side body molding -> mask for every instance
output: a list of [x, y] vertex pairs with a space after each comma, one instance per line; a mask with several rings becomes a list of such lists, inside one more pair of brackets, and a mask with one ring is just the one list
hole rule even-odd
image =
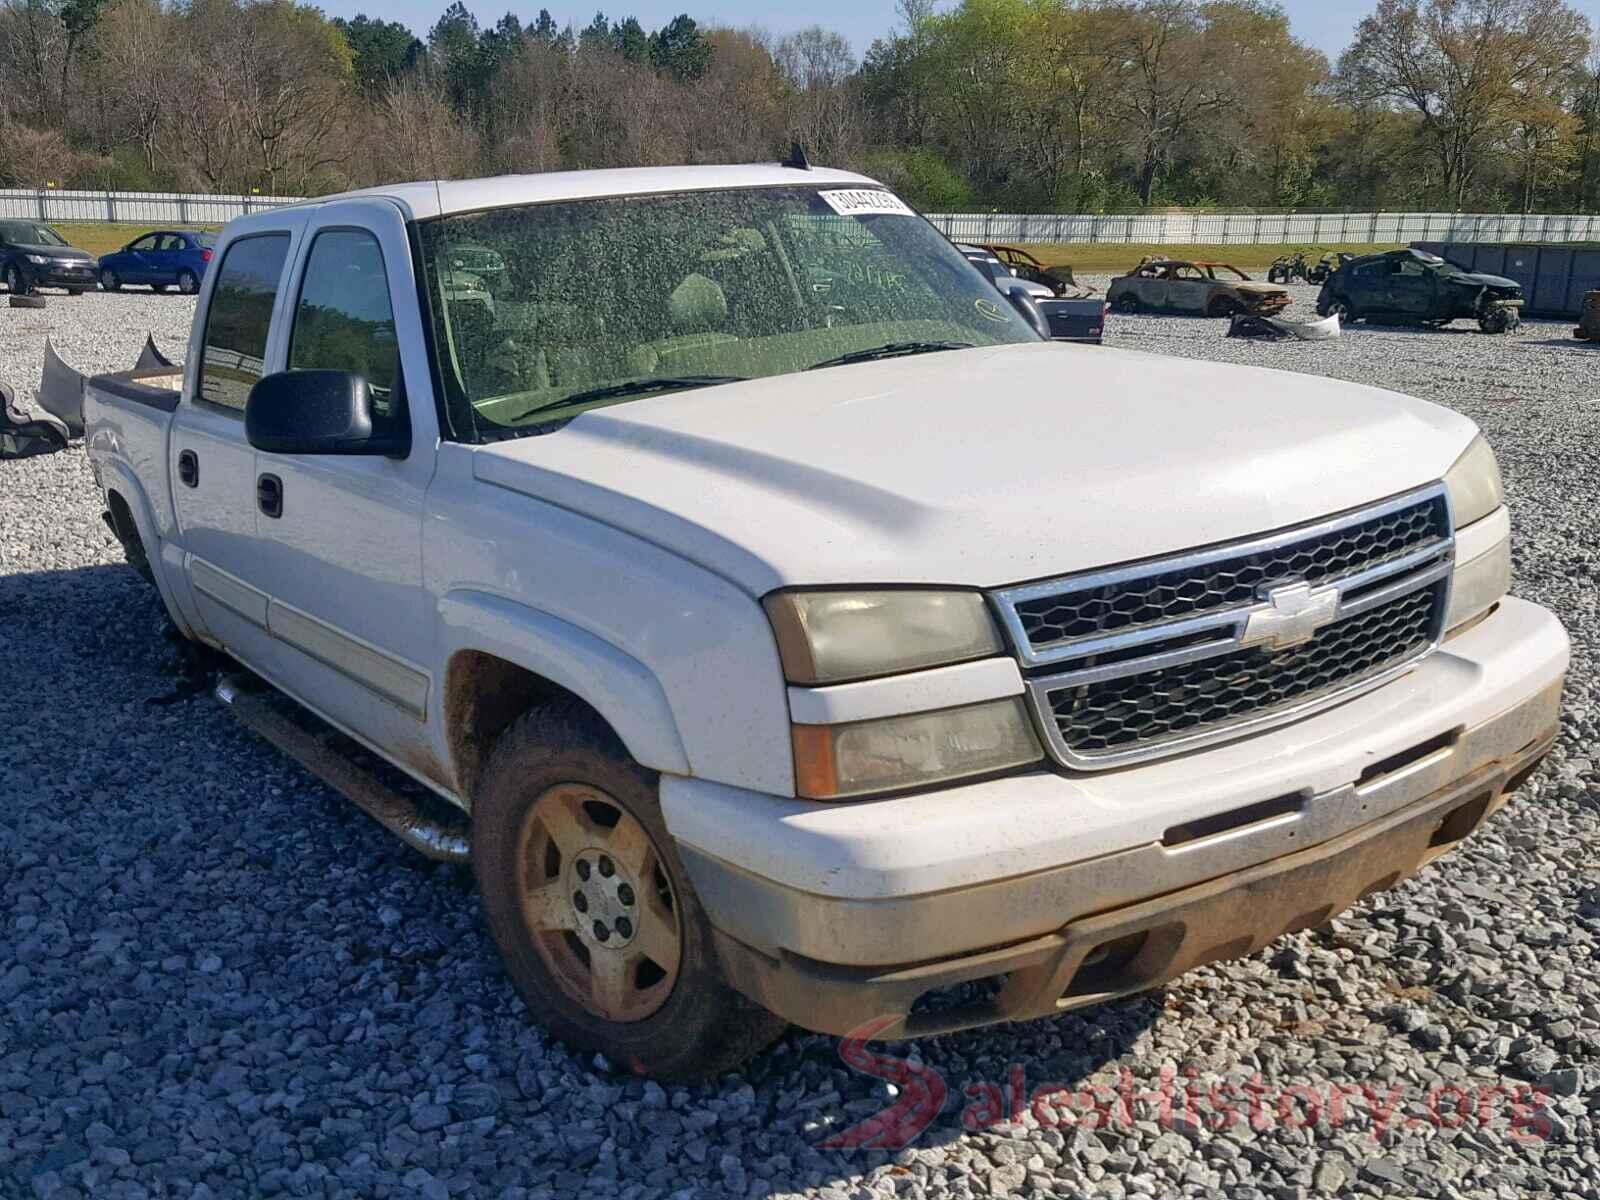
[[[439, 603], [442, 662], [447, 666], [459, 651], [476, 651], [498, 657], [554, 682], [588, 702], [613, 727], [633, 758], [646, 767], [668, 774], [690, 775], [688, 757], [664, 690], [653, 674], [643, 664], [611, 644], [564, 620], [490, 593], [464, 589], [448, 592]], [[443, 735], [443, 721], [435, 721], [433, 727]]]

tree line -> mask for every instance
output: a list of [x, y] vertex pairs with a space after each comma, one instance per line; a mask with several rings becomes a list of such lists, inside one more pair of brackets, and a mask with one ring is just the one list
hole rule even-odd
[[1600, 202], [1600, 48], [1586, 18], [1560, 0], [1380, 0], [1335, 61], [1296, 38], [1282, 9], [1267, 0], [964, 0], [942, 9], [931, 0], [901, 0], [898, 23], [857, 57], [845, 37], [819, 27], [777, 37], [756, 28], [705, 27], [686, 13], [651, 31], [630, 15], [560, 27], [546, 9], [526, 23], [512, 12], [486, 28], [457, 0], [423, 36], [378, 16], [336, 20], [293, 0], [0, 0], [0, 185], [312, 194], [405, 179], [596, 167], [773, 159], [798, 140], [814, 162], [866, 170], [928, 210], [1104, 211], [1143, 206], [1592, 211]]

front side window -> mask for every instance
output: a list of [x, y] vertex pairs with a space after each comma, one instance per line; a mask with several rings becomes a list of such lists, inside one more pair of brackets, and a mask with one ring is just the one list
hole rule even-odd
[[435, 219], [420, 228], [440, 368], [458, 435], [484, 437], [547, 431], [585, 410], [668, 390], [800, 371], [846, 357], [1039, 340], [1013, 309], [951, 243], [887, 192], [811, 185], [621, 197], [532, 205]]
[[127, 247], [130, 251], [142, 252], [155, 250], [157, 243], [158, 235], [152, 234], [136, 240]]
[[262, 376], [272, 312], [290, 240], [286, 233], [247, 237], [230, 245], [221, 263], [206, 319], [199, 372], [198, 396], [207, 402], [243, 412], [251, 387]]
[[377, 412], [387, 415], [399, 373], [397, 336], [383, 257], [379, 244], [371, 232], [337, 229], [320, 232], [312, 244], [292, 325], [289, 359], [290, 369], [331, 369], [357, 373], [367, 380]]

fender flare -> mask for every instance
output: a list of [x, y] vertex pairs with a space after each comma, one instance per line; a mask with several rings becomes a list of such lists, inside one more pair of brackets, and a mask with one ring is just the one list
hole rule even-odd
[[[667, 774], [690, 775], [688, 756], [665, 692], [654, 674], [635, 658], [587, 630], [548, 613], [490, 593], [461, 588], [447, 593], [438, 604], [443, 672], [447, 686], [449, 664], [459, 652], [472, 651], [497, 657], [562, 687], [593, 707], [616, 733], [632, 757], [643, 766]], [[444, 734], [446, 721], [437, 724]]]
[[171, 620], [186, 637], [195, 639], [200, 636], [187, 619], [181, 606], [172, 592], [172, 584], [166, 573], [170, 568], [163, 552], [165, 543], [158, 532], [153, 509], [148, 494], [131, 467], [120, 459], [95, 456], [109, 506], [109, 495], [114, 492], [119, 495], [127, 507], [143, 545], [161, 598]]

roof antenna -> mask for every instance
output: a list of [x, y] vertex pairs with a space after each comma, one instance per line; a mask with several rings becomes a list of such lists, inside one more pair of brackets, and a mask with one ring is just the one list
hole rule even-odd
[[802, 170], [810, 170], [810, 165], [803, 147], [799, 141], [793, 141], [791, 146], [788, 157], [780, 163], [781, 167]]

